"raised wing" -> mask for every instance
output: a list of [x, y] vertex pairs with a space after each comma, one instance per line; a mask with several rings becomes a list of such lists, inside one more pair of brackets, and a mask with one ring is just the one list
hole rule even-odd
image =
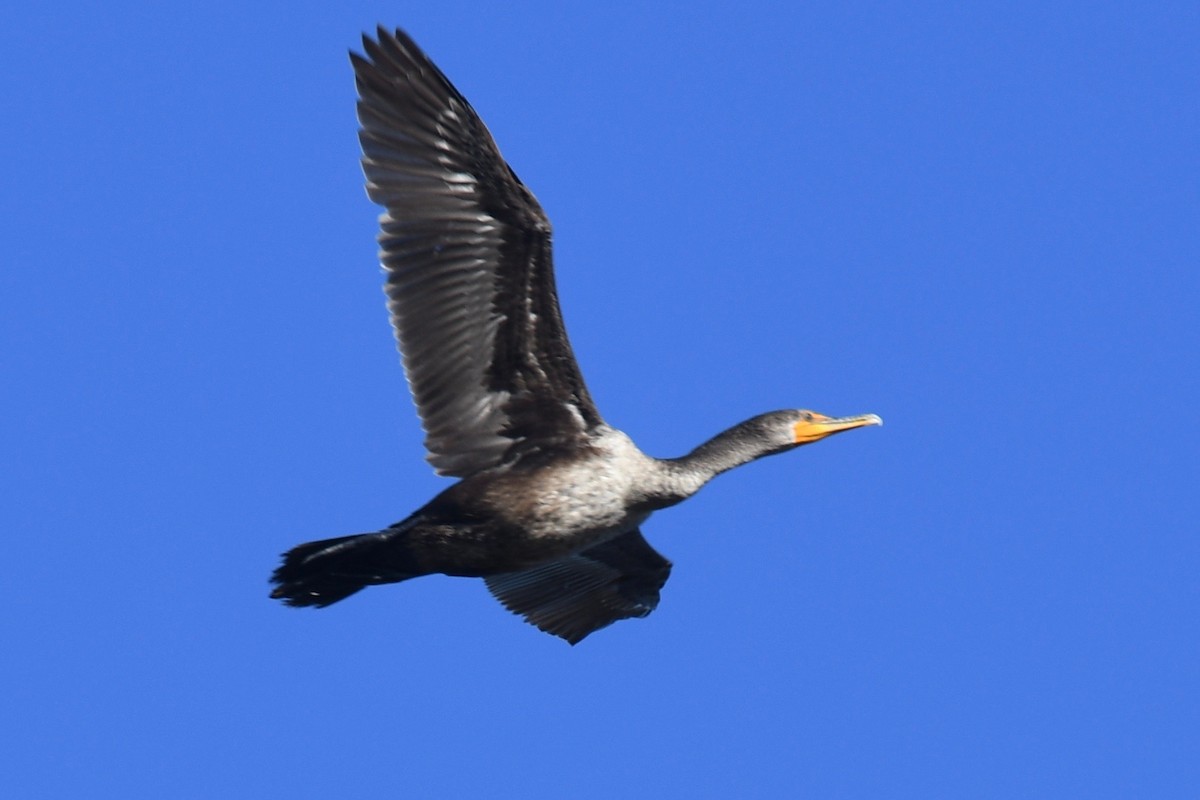
[[462, 476], [496, 465], [510, 455], [512, 446], [537, 450], [570, 443], [601, 421], [582, 379], [563, 326], [553, 278], [549, 222], [537, 201], [503, 160], [491, 136], [469, 104], [406, 34], [378, 29], [378, 42], [364, 36], [365, 57], [350, 54], [356, 74], [363, 166], [370, 198], [384, 207], [379, 238], [390, 312], [409, 382], [425, 430], [429, 461], [440, 474]]
[[671, 563], [651, 547], [636, 529], [585, 551], [529, 570], [485, 577], [489, 590], [504, 606], [544, 631], [560, 637], [574, 645], [593, 632], [621, 619], [646, 616], [657, 607], [660, 591], [670, 574]]

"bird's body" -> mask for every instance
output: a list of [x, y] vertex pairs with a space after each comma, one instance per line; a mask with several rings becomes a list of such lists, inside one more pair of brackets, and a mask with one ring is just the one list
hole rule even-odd
[[275, 596], [294, 606], [326, 606], [368, 586], [437, 573], [482, 578], [500, 601], [538, 626], [573, 643], [616, 620], [650, 613], [672, 565], [645, 542], [638, 528], [654, 511], [687, 499], [716, 475], [752, 460], [881, 420], [873, 415], [834, 419], [802, 410], [770, 412], [740, 423], [678, 459], [656, 459], [642, 453], [624, 433], [604, 423], [584, 384], [563, 327], [553, 279], [549, 224], [536, 200], [504, 162], [489, 133], [467, 102], [406, 35], [379, 30], [378, 41], [363, 37], [367, 58], [352, 55], [358, 83], [363, 161], [370, 196], [385, 207], [380, 240], [392, 319], [435, 469], [461, 479], [404, 520], [378, 532], [312, 542], [291, 549], [273, 576]]
[[[653, 468], [654, 461], [640, 452], [623, 432], [605, 427], [587, 446], [567, 456], [481, 472], [464, 479], [445, 490], [418, 513], [432, 518], [457, 520], [457, 525], [416, 536], [424, 567], [433, 572], [484, 577], [492, 573], [517, 571], [584, 550], [638, 527], [656, 509], [671, 503], [664, 494], [649, 489], [647, 478], [658, 474]], [[476, 519], [484, 522], [482, 529], [470, 524]]]

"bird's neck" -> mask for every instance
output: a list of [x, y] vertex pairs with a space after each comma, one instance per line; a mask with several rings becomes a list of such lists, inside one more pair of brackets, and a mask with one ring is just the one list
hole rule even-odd
[[765, 445], [761, 438], [757, 437], [748, 422], [733, 427], [717, 435], [682, 457], [659, 460], [665, 472], [662, 490], [674, 502], [678, 502], [694, 494], [713, 478], [722, 473], [777, 451]]

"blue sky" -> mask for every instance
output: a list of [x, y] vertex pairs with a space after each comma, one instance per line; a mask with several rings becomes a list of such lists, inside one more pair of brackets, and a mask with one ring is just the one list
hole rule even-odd
[[[0, 792], [21, 798], [406, 797], [1190, 797], [1200, 783], [1197, 310], [1200, 306], [1200, 16], [1193, 3], [867, 4], [692, 4], [664, 7], [469, 3], [25, 4], [8, 12], [0, 37], [5, 177], [1, 182], [0, 444], [4, 457], [0, 727], [7, 739]], [[376, 212], [361, 188], [348, 50], [378, 22], [406, 27], [473, 103], [553, 220], [562, 309], [592, 392], [607, 418], [653, 455], [677, 455], [743, 417], [783, 406], [882, 415], [887, 423], [740, 469], [643, 528], [676, 568], [652, 617], [615, 625], [572, 649], [501, 610], [478, 581], [432, 578], [368, 591], [324, 612], [285, 609], [265, 597], [277, 554], [300, 541], [375, 529], [400, 519], [444, 485], [423, 463], [420, 434], [386, 321], [374, 244]]]

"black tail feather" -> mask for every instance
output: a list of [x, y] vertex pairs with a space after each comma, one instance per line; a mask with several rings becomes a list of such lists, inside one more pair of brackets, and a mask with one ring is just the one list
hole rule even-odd
[[283, 600], [289, 606], [322, 608], [344, 599], [368, 586], [402, 581], [425, 573], [415, 568], [404, 542], [402, 529], [388, 529], [380, 532], [340, 537], [306, 543], [292, 549], [283, 555], [284, 562], [272, 574], [271, 580], [276, 586], [270, 597]]

